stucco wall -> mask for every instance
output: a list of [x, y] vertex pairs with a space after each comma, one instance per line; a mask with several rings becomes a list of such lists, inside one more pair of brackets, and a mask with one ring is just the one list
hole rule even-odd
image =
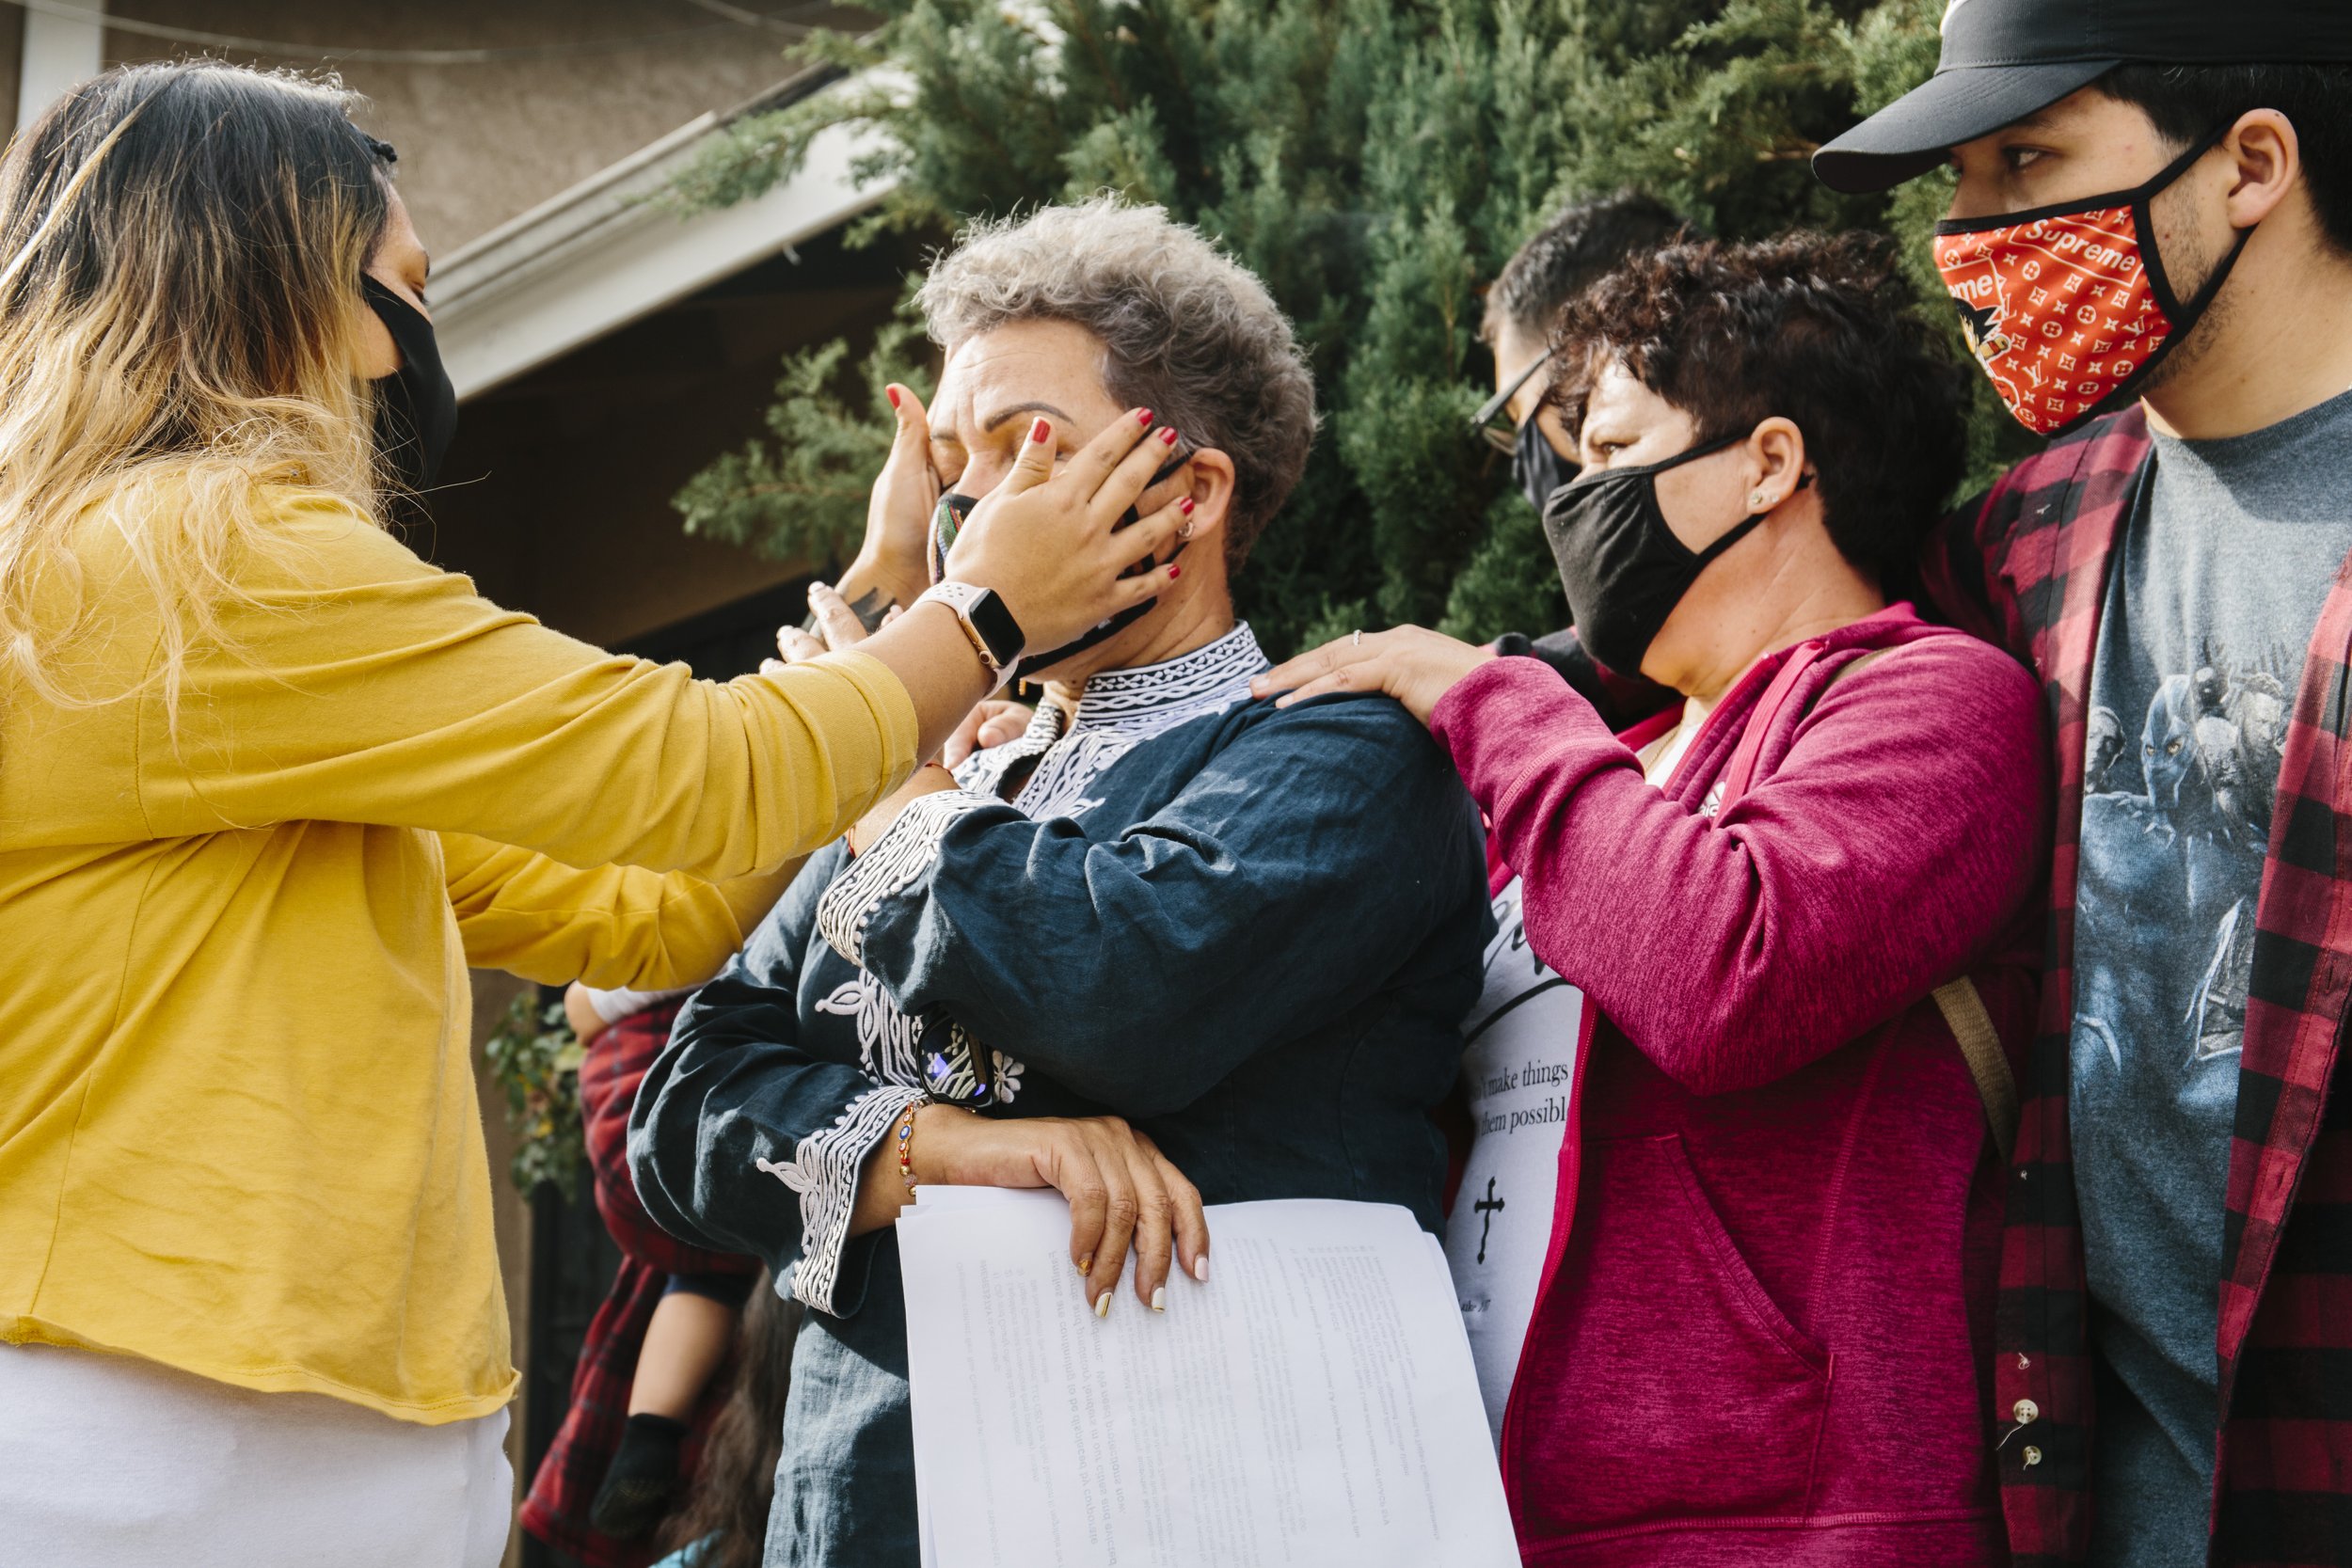
[[[679, 0], [408, 0], [395, 7], [340, 0], [108, 0], [113, 15], [223, 34], [320, 45], [322, 50], [282, 58], [230, 54], [246, 63], [334, 70], [372, 102], [362, 122], [399, 149], [402, 189], [429, 247], [450, 251], [703, 114], [732, 107], [794, 73], [781, 53], [789, 40], [775, 33], [730, 22]], [[536, 48], [606, 42], [615, 47], [472, 64], [408, 65], [328, 57], [323, 48]], [[104, 40], [108, 63], [170, 57], [200, 51], [110, 28]], [[856, 23], [860, 13], [793, 6], [797, 20]], [[775, 0], [755, 0], [751, 9], [785, 10]]]

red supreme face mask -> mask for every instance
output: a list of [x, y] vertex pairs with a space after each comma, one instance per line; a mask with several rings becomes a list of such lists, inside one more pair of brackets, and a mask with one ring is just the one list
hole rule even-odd
[[2177, 299], [2151, 239], [2150, 202], [2226, 135], [2226, 124], [2195, 145], [2142, 186], [2058, 207], [1936, 225], [1935, 255], [1938, 268], [1961, 313], [1967, 342], [2013, 417], [2039, 435], [2058, 436], [2131, 400], [2157, 362], [2202, 316], [2251, 234], [2248, 229], [2192, 301]]

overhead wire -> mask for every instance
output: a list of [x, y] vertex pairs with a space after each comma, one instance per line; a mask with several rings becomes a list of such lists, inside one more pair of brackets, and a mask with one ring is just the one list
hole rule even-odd
[[833, 0], [819, 0], [816, 3], [789, 6], [781, 13], [759, 12], [721, 0], [683, 0], [687, 5], [744, 25], [756, 27], [800, 38], [817, 30], [807, 24], [790, 19], [796, 15], [813, 15], [842, 8]]

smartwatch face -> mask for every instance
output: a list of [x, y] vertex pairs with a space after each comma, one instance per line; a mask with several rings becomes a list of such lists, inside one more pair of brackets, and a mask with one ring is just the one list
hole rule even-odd
[[981, 594], [968, 608], [968, 619], [986, 642], [1001, 667], [1009, 668], [1022, 653], [1024, 634], [1001, 598], [993, 590]]

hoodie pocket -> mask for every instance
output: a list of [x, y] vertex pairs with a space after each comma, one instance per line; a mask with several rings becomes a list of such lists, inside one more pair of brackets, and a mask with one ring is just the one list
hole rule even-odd
[[1539, 1311], [1515, 1394], [1512, 1449], [1523, 1544], [1585, 1532], [1683, 1521], [1798, 1517], [1805, 1512], [1832, 1370], [1832, 1356], [1780, 1311], [1740, 1254], [1700, 1186], [1679, 1135], [1588, 1143], [1585, 1158], [1595, 1166], [1577, 1215], [1579, 1274], [1563, 1271]]

